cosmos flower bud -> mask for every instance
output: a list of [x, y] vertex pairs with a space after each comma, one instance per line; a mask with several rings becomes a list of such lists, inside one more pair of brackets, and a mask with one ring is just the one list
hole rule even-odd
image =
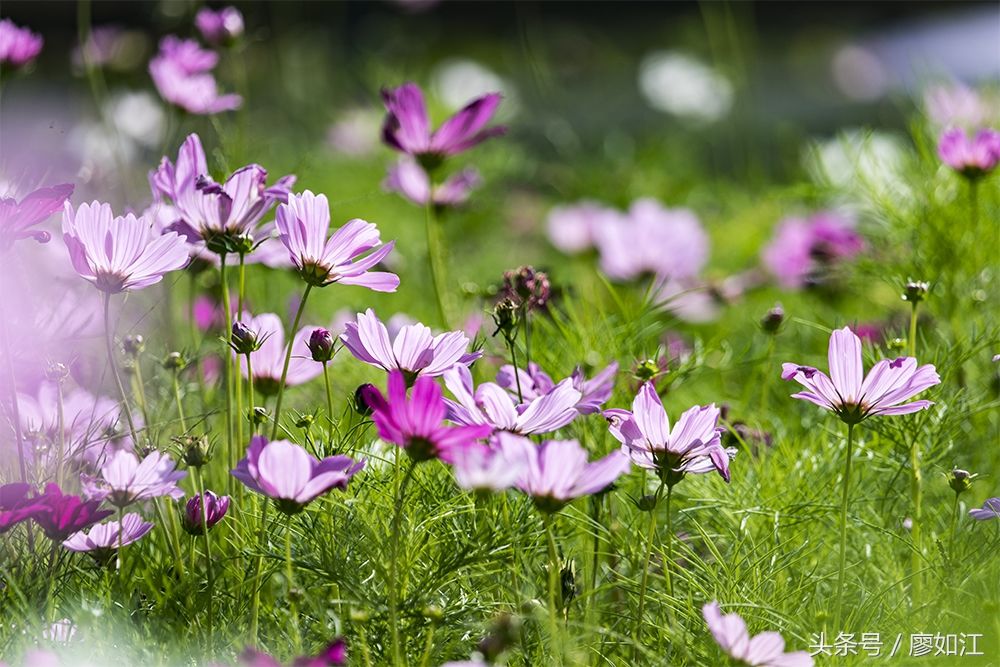
[[946, 475], [948, 480], [949, 486], [954, 490], [956, 494], [960, 494], [970, 489], [973, 481], [977, 475], [972, 474], [965, 470], [954, 468]]
[[268, 413], [265, 407], [260, 406], [256, 406], [249, 411], [249, 420], [253, 426], [258, 426], [264, 423], [268, 420]]
[[48, 365], [46, 369], [46, 378], [50, 381], [60, 383], [68, 377], [69, 373], [68, 369], [64, 364], [57, 362], [53, 362]]
[[306, 430], [310, 429], [314, 421], [314, 416], [311, 414], [303, 414], [299, 415], [295, 422], [295, 427]]
[[198, 468], [207, 464], [211, 459], [211, 448], [207, 436], [185, 436], [176, 439], [181, 449], [181, 456], [187, 466]]
[[360, 416], [365, 417], [369, 416], [373, 413], [374, 406], [371, 400], [373, 393], [377, 393], [375, 386], [369, 383], [359, 385], [354, 394], [353, 406], [355, 410]]
[[520, 620], [512, 614], [503, 613], [491, 622], [487, 634], [477, 643], [477, 650], [481, 653], [488, 664], [494, 664], [501, 655], [514, 647], [520, 635]]
[[655, 509], [657, 502], [657, 497], [653, 494], [645, 494], [636, 503], [637, 508], [641, 511], [645, 512], [649, 512]]
[[551, 286], [547, 274], [536, 270], [530, 266], [522, 266], [515, 270], [505, 272], [504, 279], [503, 295], [514, 302], [518, 306], [522, 306], [529, 310], [540, 310], [546, 307], [551, 295]]
[[761, 320], [760, 325], [764, 332], [772, 335], [777, 333], [780, 329], [784, 321], [785, 313], [780, 304], [777, 304], [769, 310]]
[[330, 331], [324, 328], [318, 328], [313, 330], [308, 342], [308, 347], [314, 361], [324, 363], [332, 359], [334, 352], [334, 339]]
[[174, 371], [179, 371], [187, 366], [187, 360], [178, 352], [174, 351], [169, 353], [163, 361], [162, 364], [164, 369]]
[[916, 304], [923, 301], [929, 290], [929, 283], [924, 281], [915, 281], [911, 280], [906, 283], [902, 297], [903, 300]]
[[136, 334], [124, 338], [122, 343], [125, 354], [130, 357], [136, 358], [143, 352], [145, 343], [143, 336]]
[[896, 337], [887, 342], [886, 345], [887, 350], [891, 352], [903, 352], [907, 349], [908, 345], [906, 339]]
[[444, 618], [444, 612], [442, 608], [436, 605], [426, 605], [421, 611], [421, 615], [426, 619], [436, 623], [440, 621]]
[[[203, 495], [196, 495], [190, 498], [187, 502], [183, 519], [184, 528], [190, 535], [201, 535], [206, 529], [210, 530], [215, 525], [225, 516], [229, 508], [230, 500], [229, 496], [218, 496], [210, 491], [205, 491]], [[201, 506], [204, 498], [204, 510]]]
[[259, 349], [261, 341], [259, 341], [256, 333], [251, 330], [243, 322], [237, 321], [232, 324], [230, 345], [237, 355], [247, 355]]
[[495, 337], [499, 332], [507, 339], [512, 339], [519, 323], [519, 309], [516, 303], [510, 298], [505, 298], [498, 303], [495, 307], [492, 316], [497, 327], [493, 334]]

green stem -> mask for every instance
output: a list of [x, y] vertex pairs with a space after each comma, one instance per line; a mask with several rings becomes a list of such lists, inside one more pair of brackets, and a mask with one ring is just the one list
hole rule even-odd
[[428, 667], [433, 647], [433, 642], [435, 631], [435, 624], [432, 623], [428, 631], [428, 632], [423, 653], [420, 663], [419, 662], [420, 667]]
[[117, 387], [134, 447], [138, 447], [139, 443], [136, 433], [132, 416], [128, 403], [124, 387], [117, 369], [114, 352], [113, 335], [110, 320], [110, 294], [105, 292], [103, 297], [106, 350], [111, 371]]
[[[239, 360], [236, 356], [233, 361], [234, 369], [234, 379], [236, 398], [235, 433], [237, 440], [241, 447], [244, 441], [243, 432], [244, 415], [243, 414], [243, 386], [242, 377], [239, 371]], [[241, 320], [243, 316], [243, 310], [245, 283], [245, 254], [240, 252], [239, 257], [238, 288], [238, 299], [237, 310], [234, 317], [238, 320]]]
[[333, 396], [330, 383], [328, 369], [328, 362], [323, 361], [323, 373], [325, 388], [327, 402], [328, 434], [327, 451], [329, 452], [333, 450], [334, 429], [333, 406]]
[[288, 340], [281, 378], [277, 395], [271, 436], [271, 440], [275, 440], [278, 435], [280, 424], [280, 418], [285, 384], [292, 354], [292, 348], [295, 334], [298, 330], [300, 320], [313, 285], [307, 284], [296, 312], [292, 326], [288, 334]]
[[513, 366], [519, 404], [523, 403], [522, 389], [519, 376], [515, 349], [514, 340], [505, 336], [506, 341], [510, 352], [512, 365]]
[[523, 325], [525, 337], [525, 345], [526, 367], [531, 365], [531, 337], [530, 312], [527, 303], [523, 307]]
[[141, 369], [141, 363], [140, 358], [136, 356], [133, 364], [135, 383], [135, 390], [136, 398], [148, 432], [148, 430], [153, 422], [150, 418], [144, 390], [144, 382]]
[[557, 659], [559, 664], [563, 664], [558, 616], [557, 599], [562, 597], [558, 594], [560, 571], [558, 553], [552, 527], [552, 516], [544, 512], [542, 516], [545, 529], [548, 547], [549, 566], [548, 571], [548, 604], [550, 620], [550, 659]]
[[251, 644], [256, 644], [258, 637], [259, 609], [260, 605], [260, 593], [261, 585], [259, 580], [261, 576], [266, 538], [267, 516], [269, 505], [265, 502], [261, 512], [260, 527], [258, 538], [258, 547], [259, 553], [255, 563], [254, 574], [252, 581], [253, 585], [253, 591], [251, 601], [250, 618], [250, 628], [249, 632]]
[[833, 630], [840, 633], [841, 625], [840, 626], [843, 599], [843, 595], [846, 571], [847, 523], [851, 469], [853, 450], [853, 436], [854, 424], [848, 424], [847, 442], [845, 456], [845, 469], [840, 518], [840, 534], [839, 567], [835, 608], [834, 623]]
[[953, 506], [951, 532], [950, 539], [952, 552], [954, 552], [954, 548], [957, 525], [958, 521], [959, 505], [959, 494], [956, 492]]
[[220, 270], [220, 287], [225, 319], [224, 323], [223, 336], [225, 343], [222, 357], [222, 361], [225, 378], [226, 404], [226, 423], [225, 432], [226, 451], [225, 460], [227, 466], [235, 467], [235, 450], [234, 446], [232, 392], [233, 376], [230, 349], [232, 330], [232, 318], [230, 298], [227, 282], [227, 253], [223, 252], [219, 254], [221, 259]]
[[179, 539], [175, 531], [175, 525], [173, 521], [169, 520], [161, 504], [159, 499], [154, 499], [153, 503], [158, 520], [166, 535], [167, 542], [175, 561], [175, 569], [178, 576], [183, 578], [185, 573]]
[[969, 179], [969, 199], [971, 214], [972, 228], [974, 236], [978, 229], [979, 208], [978, 203], [978, 181], [975, 179]]
[[208, 522], [208, 513], [207, 509], [204, 483], [200, 467], [194, 467], [192, 471], [197, 491], [199, 495], [202, 519], [202, 534], [204, 542], [206, 569], [208, 588], [208, 602], [207, 606], [208, 616], [208, 644], [210, 648], [214, 643], [214, 617], [213, 610], [215, 581]]
[[909, 330], [909, 352], [911, 357], [916, 357], [917, 324], [918, 322], [918, 310], [919, 304], [916, 300], [912, 302]]
[[179, 384], [179, 369], [174, 369], [172, 381], [174, 396], [177, 407], [179, 421], [183, 432], [187, 433], [187, 427], [184, 413]]
[[444, 251], [441, 233], [433, 202], [429, 199], [426, 209], [426, 234], [428, 250], [428, 258], [430, 271], [441, 323], [445, 328], [449, 328], [448, 312], [446, 305], [446, 299], [444, 291], [446, 286], [446, 269], [444, 263]]
[[653, 506], [649, 511], [649, 520], [646, 539], [644, 564], [642, 570], [637, 616], [635, 625], [633, 629], [633, 663], [638, 659], [637, 655], [644, 615], [645, 601], [648, 584], [648, 578], [655, 535], [656, 521], [656, 507], [658, 503], [658, 499], [664, 485], [662, 480], [654, 495]]
[[291, 522], [289, 522], [285, 530], [285, 553], [286, 575], [288, 590], [289, 605], [294, 635], [294, 649], [297, 654], [302, 652], [302, 640], [298, 616], [297, 593], [294, 589], [294, 571], [292, 557], [292, 537]]
[[674, 535], [672, 509], [672, 491], [673, 485], [667, 487], [666, 505], [667, 525], [666, 548], [666, 557], [664, 565], [664, 569], [668, 592], [672, 598], [674, 594], [672, 576], [673, 554], [673, 547]]
[[358, 627], [359, 640], [361, 645], [361, 649], [365, 667], [372, 667], [370, 649], [368, 644], [367, 635], [363, 623], [360, 623]]
[[394, 510], [391, 535], [390, 570], [389, 577], [389, 611], [391, 634], [391, 645], [393, 666], [401, 664], [400, 641], [398, 612], [399, 594], [397, 586], [399, 541], [403, 506], [406, 490], [412, 478], [416, 463], [411, 460], [398, 490]]
[[250, 432], [251, 436], [256, 435], [256, 424], [253, 413], [255, 407], [254, 402], [254, 385], [251, 358], [251, 353], [246, 354], [248, 393], [248, 414], [243, 417], [250, 421]]

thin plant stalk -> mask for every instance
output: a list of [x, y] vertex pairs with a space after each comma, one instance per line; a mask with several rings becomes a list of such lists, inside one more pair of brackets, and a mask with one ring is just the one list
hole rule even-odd
[[444, 249], [440, 226], [435, 207], [430, 197], [426, 209], [426, 235], [428, 250], [428, 261], [441, 324], [446, 328], [449, 328], [448, 311], [446, 305], [445, 287], [447, 282], [446, 275], [446, 268], [444, 262]]
[[406, 491], [413, 476], [416, 463], [411, 460], [400, 484], [395, 502], [391, 534], [389, 585], [389, 614], [391, 634], [391, 646], [393, 665], [401, 665], [399, 621], [398, 616], [399, 592], [397, 587], [399, 542], [403, 507]]
[[834, 621], [834, 631], [840, 632], [840, 626], [846, 569], [847, 531], [847, 519], [849, 499], [851, 468], [853, 454], [854, 424], [849, 423], [848, 428], [845, 458], [845, 470], [840, 517], [840, 537], [839, 564]]
[[656, 508], [660, 494], [664, 485], [662, 480], [653, 498], [653, 506], [649, 511], [649, 518], [645, 548], [645, 556], [640, 585], [638, 608], [636, 620], [633, 630], [633, 661], [637, 658], [638, 645], [640, 636], [640, 631], [644, 618], [645, 601], [648, 584], [648, 578], [656, 526]]
[[547, 513], [543, 513], [543, 521], [547, 539], [549, 563], [548, 574], [548, 604], [550, 620], [550, 659], [558, 656], [558, 664], [562, 664], [561, 640], [558, 616], [557, 599], [562, 598], [558, 594], [560, 570], [558, 553], [552, 527], [552, 517]]
[[333, 409], [333, 396], [329, 379], [328, 362], [324, 360], [323, 365], [323, 374], [327, 404], [328, 422], [329, 422], [327, 446], [329, 451], [333, 446], [334, 432]]
[[280, 426], [280, 419], [283, 397], [287, 375], [291, 359], [295, 333], [298, 329], [299, 325], [307, 300], [313, 285], [307, 284], [297, 309], [291, 329], [289, 333], [286, 352], [276, 400], [274, 419], [271, 436], [271, 441], [277, 438]]
[[205, 489], [200, 467], [195, 467], [192, 471], [197, 491], [199, 495], [202, 519], [202, 533], [204, 542], [206, 570], [208, 589], [208, 601], [207, 605], [208, 619], [208, 645], [212, 646], [214, 642], [214, 616], [213, 611], [215, 582], [214, 577], [214, 571], [209, 532], [207, 506], [205, 500]]
[[172, 382], [173, 391], [178, 413], [179, 421], [182, 429], [186, 434], [187, 430], [186, 422], [179, 385], [179, 377], [180, 369], [174, 369], [173, 373]]
[[[910, 448], [911, 492], [912, 517], [911, 538], [914, 546], [911, 555], [912, 583], [912, 604], [915, 609], [919, 606], [922, 595], [922, 525], [922, 474], [919, 442], [918, 438], [914, 436]], [[911, 308], [909, 331], [909, 348], [910, 356], [916, 358], [916, 350], [919, 301], [913, 300]]]
[[[234, 359], [235, 372], [234, 370], [234, 379], [236, 398], [235, 435], [238, 443], [244, 443], [243, 430], [243, 407], [242, 403], [243, 385], [241, 375], [239, 372], [239, 362], [238, 357]], [[238, 284], [238, 297], [237, 310], [235, 314], [236, 319], [242, 319], [243, 315], [244, 294], [245, 288], [245, 253], [240, 252], [239, 257]]]
[[289, 608], [292, 621], [293, 630], [294, 648], [296, 653], [301, 653], [302, 649], [302, 639], [298, 616], [297, 594], [294, 590], [294, 571], [292, 557], [292, 536], [291, 521], [286, 525], [285, 532], [285, 560], [289, 602]]
[[175, 525], [172, 519], [172, 515], [168, 521], [168, 516], [161, 505], [159, 499], [154, 499], [152, 504], [154, 506], [158, 521], [166, 533], [166, 538], [170, 549], [174, 558], [175, 569], [178, 575], [183, 578], [185, 573], [179, 539], [175, 531]]
[[103, 305], [104, 307], [104, 316], [106, 349], [109, 365], [119, 393], [132, 441], [134, 446], [138, 446], [138, 440], [131, 412], [124, 387], [118, 371], [114, 353], [113, 334], [110, 319], [110, 293], [104, 293]]
[[135, 395], [142, 415], [147, 428], [153, 423], [150, 417], [144, 391], [144, 382], [141, 369], [141, 363], [140, 359], [137, 355], [133, 363], [134, 374], [134, 381]]
[[667, 525], [666, 548], [666, 557], [664, 565], [664, 569], [668, 592], [672, 598], [674, 594], [674, 590], [672, 576], [673, 554], [673, 547], [674, 535], [672, 509], [672, 491], [673, 485], [667, 485], [666, 506]]
[[424, 649], [419, 665], [419, 667], [428, 667], [433, 649], [433, 641], [435, 633], [436, 623], [432, 623], [428, 631]]
[[221, 260], [220, 269], [220, 287], [225, 319], [223, 333], [225, 344], [223, 355], [223, 366], [225, 378], [226, 402], [226, 452], [225, 459], [227, 465], [235, 466], [235, 451], [233, 439], [232, 391], [233, 376], [231, 358], [229, 354], [232, 332], [232, 315], [226, 275], [227, 259], [227, 253], [220, 253]]
[[249, 634], [251, 642], [256, 643], [258, 634], [259, 611], [260, 601], [260, 590], [261, 586], [259, 581], [263, 565], [263, 555], [266, 538], [267, 516], [269, 504], [264, 503], [261, 513], [260, 528], [258, 538], [258, 547], [259, 553], [255, 563], [253, 580], [253, 591], [251, 599], [250, 618], [250, 627]]
[[247, 352], [246, 357], [247, 370], [248, 392], [248, 414], [243, 417], [247, 418], [250, 422], [250, 431], [251, 435], [256, 435], [256, 421], [251, 417], [254, 410], [254, 385], [251, 358], [251, 354]]
[[514, 374], [519, 404], [523, 403], [523, 398], [520, 377], [518, 370], [515, 348], [515, 344], [513, 339], [505, 337], [511, 357], [511, 362], [514, 369]]

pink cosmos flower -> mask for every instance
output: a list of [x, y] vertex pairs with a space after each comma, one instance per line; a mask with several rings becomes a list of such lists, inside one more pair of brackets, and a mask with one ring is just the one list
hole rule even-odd
[[519, 460], [523, 462], [523, 469], [515, 484], [518, 489], [532, 497], [539, 510], [548, 513], [559, 511], [563, 506], [576, 498], [597, 493], [605, 489], [630, 469], [631, 464], [627, 456], [616, 450], [596, 461], [588, 463], [588, 452], [575, 440], [549, 440], [537, 446], [525, 437], [503, 432], [499, 437], [499, 447], [510, 460]]
[[854, 424], [874, 415], [898, 415], [916, 412], [932, 405], [932, 401], [922, 400], [904, 403], [909, 399], [941, 381], [933, 365], [918, 366], [916, 358], [908, 357], [877, 361], [866, 377], [864, 373], [861, 341], [848, 327], [832, 332], [829, 344], [829, 376], [815, 368], [789, 363], [783, 363], [782, 379], [797, 381], [809, 390], [791, 395], [792, 397], [806, 400], [835, 413], [845, 423]]
[[17, 27], [10, 19], [2, 19], [0, 23], [0, 64], [9, 64], [13, 67], [22, 67], [34, 59], [41, 52], [43, 44], [43, 38], [39, 35], [26, 28]]
[[864, 249], [864, 241], [854, 228], [853, 220], [831, 211], [821, 211], [807, 218], [790, 218], [781, 222], [774, 238], [763, 251], [762, 258], [765, 266], [783, 288], [790, 289], [800, 289], [822, 278], [822, 274], [832, 266], [856, 256]]
[[486, 492], [496, 492], [511, 488], [521, 475], [526, 463], [522, 458], [512, 458], [502, 448], [476, 444], [455, 451], [452, 464], [454, 476], [459, 487], [469, 491]]
[[[271, 313], [265, 313], [251, 318], [245, 322], [246, 327], [256, 335], [257, 341], [263, 341], [255, 352], [251, 353], [251, 369], [253, 373], [254, 389], [267, 396], [276, 394], [280, 386], [286, 351], [284, 327], [278, 315]], [[322, 373], [322, 365], [313, 361], [308, 347], [308, 343], [313, 327], [305, 326], [295, 333], [292, 345], [292, 354], [285, 382], [286, 386], [294, 386], [306, 383]], [[243, 377], [247, 377], [246, 356], [240, 355], [241, 372]]]
[[47, 231], [35, 229], [38, 225], [62, 208], [73, 192], [74, 186], [70, 184], [62, 184], [56, 186], [37, 189], [24, 197], [19, 202], [12, 197], [0, 197], [0, 253], [10, 249], [15, 242], [24, 239], [31, 238], [41, 243], [49, 242], [50, 235]]
[[35, 454], [34, 463], [48, 466], [55, 463], [60, 440], [66, 444], [62, 458], [98, 467], [105, 454], [117, 449], [130, 447], [132, 443], [128, 440], [116, 442], [114, 437], [120, 414], [120, 405], [110, 398], [95, 396], [82, 389], [76, 388], [62, 391], [62, 421], [63, 433], [59, 433], [60, 415], [59, 393], [56, 386], [48, 381], [40, 385], [35, 395], [18, 394], [19, 410], [22, 428], [26, 441], [32, 444], [31, 451]]
[[170, 34], [161, 40], [159, 53], [150, 61], [149, 72], [158, 91], [164, 100], [193, 114], [209, 115], [240, 108], [243, 99], [237, 94], [220, 95], [215, 78], [211, 73], [218, 61], [218, 55], [210, 51], [202, 50], [194, 40], [183, 40]]
[[490, 138], [504, 133], [506, 128], [499, 126], [484, 128], [495, 113], [501, 99], [500, 93], [490, 93], [474, 100], [443, 123], [439, 129], [431, 133], [426, 105], [420, 88], [411, 82], [394, 89], [383, 89], [382, 96], [387, 112], [382, 131], [383, 141], [390, 147], [401, 152], [420, 157], [432, 163], [467, 150]]
[[660, 398], [651, 382], [642, 384], [633, 402], [632, 411], [617, 409], [606, 410], [603, 414], [608, 419], [610, 432], [622, 445], [622, 451], [641, 467], [656, 471], [663, 483], [673, 486], [687, 474], [701, 474], [717, 471], [728, 484], [730, 480], [729, 460], [735, 456], [735, 448], [725, 449], [720, 442], [723, 429], [718, 427], [720, 412], [714, 404], [693, 407], [684, 412], [672, 429]]
[[[339, 667], [347, 664], [347, 646], [344, 638], [338, 637], [316, 656], [301, 656], [296, 658], [289, 667]], [[247, 648], [239, 656], [240, 664], [246, 667], [282, 667], [281, 663], [269, 655], [251, 648]]]
[[198, 11], [195, 17], [195, 25], [206, 42], [215, 45], [221, 45], [233, 41], [242, 35], [244, 30], [244, 20], [240, 11], [236, 7], [228, 6], [217, 11], [204, 7]]
[[440, 376], [455, 365], [467, 366], [482, 356], [482, 351], [468, 353], [469, 339], [463, 332], [449, 332], [434, 336], [429, 327], [419, 323], [402, 326], [393, 337], [371, 308], [364, 313], [359, 313], [355, 322], [348, 322], [340, 338], [349, 351], [359, 360], [387, 371], [398, 369], [404, 372], [410, 381], [419, 376]]
[[100, 500], [84, 500], [75, 495], [63, 493], [58, 485], [50, 483], [46, 487], [44, 492], [34, 499], [42, 509], [33, 516], [34, 520], [42, 529], [48, 538], [56, 542], [61, 542], [67, 539], [73, 534], [90, 526], [113, 514], [113, 510], [99, 510]]
[[125, 546], [135, 542], [148, 533], [153, 527], [153, 523], [145, 522], [139, 514], [131, 513], [124, 515], [121, 520], [113, 520], [103, 524], [97, 524], [88, 531], [81, 531], [72, 535], [62, 543], [66, 549], [77, 552], [88, 552], [99, 561], [106, 561], [119, 546]]
[[347, 456], [333, 456], [318, 460], [300, 446], [285, 440], [269, 442], [264, 436], [253, 436], [245, 456], [230, 473], [253, 491], [274, 499], [279, 509], [288, 514], [300, 513], [305, 506], [321, 495], [335, 488], [344, 490], [351, 479], [365, 464], [364, 460], [356, 462]]
[[123, 217], [114, 217], [110, 205], [96, 202], [82, 204], [75, 212], [69, 202], [64, 203], [63, 234], [73, 266], [79, 275], [103, 292], [110, 294], [147, 287], [160, 281], [166, 273], [185, 267], [189, 260], [187, 249], [183, 239], [176, 233], [154, 235], [149, 222], [130, 213]]
[[[588, 381], [581, 367], [576, 368], [571, 377], [573, 387], [582, 394], [575, 408], [580, 415], [593, 414], [600, 411], [600, 407], [610, 398], [614, 385], [614, 380], [618, 370], [618, 362], [613, 362]], [[556, 384], [547, 373], [534, 362], [530, 362], [526, 368], [517, 368], [515, 378], [515, 368], [509, 364], [502, 366], [496, 375], [496, 382], [514, 396], [518, 395], [518, 386], [525, 401], [530, 401], [550, 392]]]
[[334, 283], [363, 286], [378, 292], [395, 292], [400, 280], [395, 274], [371, 270], [389, 254], [394, 246], [394, 241], [382, 245], [377, 225], [353, 218], [327, 238], [327, 233], [330, 227], [330, 211], [327, 198], [324, 194], [316, 195], [307, 190], [301, 194], [289, 196], [287, 202], [277, 206], [276, 224], [280, 237], [301, 277], [310, 285], [322, 287]]
[[553, 208], [549, 213], [547, 220], [548, 237], [553, 246], [566, 254], [576, 254], [594, 247], [598, 236], [605, 225], [614, 225], [620, 222], [623, 216], [619, 211], [598, 202], [582, 201], [577, 203]]
[[967, 178], [974, 179], [984, 176], [993, 170], [1000, 161], [1000, 133], [990, 128], [980, 129], [971, 139], [963, 129], [953, 128], [943, 133], [938, 144], [938, 153], [941, 160], [947, 165]]
[[296, 176], [287, 175], [279, 179], [270, 187], [266, 187], [267, 171], [259, 165], [251, 164], [237, 170], [221, 185], [211, 180], [204, 151], [198, 134], [190, 134], [179, 149], [176, 165], [165, 156], [156, 170], [150, 172], [149, 178], [154, 197], [158, 200], [165, 198], [172, 202], [178, 218], [168, 229], [176, 231], [195, 244], [205, 244], [212, 253], [235, 253], [234, 240], [243, 237], [249, 238], [264, 217], [275, 204], [286, 201]]
[[183, 498], [184, 492], [177, 485], [178, 481], [186, 477], [187, 472], [176, 470], [176, 464], [170, 457], [157, 451], [150, 453], [141, 462], [135, 454], [125, 451], [118, 451], [113, 454], [100, 470], [108, 502], [117, 507], [122, 508], [138, 501], [165, 496], [175, 499]]
[[553, 386], [547, 391], [518, 405], [517, 398], [498, 384], [488, 382], [482, 383], [474, 389], [471, 374], [466, 366], [457, 365], [444, 374], [445, 384], [456, 400], [446, 400], [450, 419], [460, 424], [473, 425], [488, 425], [492, 430], [505, 431], [527, 435], [549, 433], [567, 425], [579, 415], [576, 407], [582, 395], [573, 385], [572, 379], [568, 378]]
[[969, 510], [969, 516], [976, 520], [982, 521], [1000, 518], [1000, 498], [995, 497], [986, 500], [981, 509], [977, 508]]
[[415, 159], [405, 156], [390, 167], [386, 178], [383, 182], [383, 188], [388, 191], [397, 193], [417, 205], [424, 206], [430, 202], [439, 207], [452, 207], [461, 205], [467, 201], [471, 193], [481, 182], [478, 171], [472, 168], [467, 168], [449, 177], [442, 183], [433, 185], [428, 174]]
[[[206, 528], [210, 529], [223, 519], [227, 512], [230, 504], [230, 496], [219, 496], [210, 491], [206, 491], [203, 495], [197, 494], [191, 497], [186, 504], [183, 519], [183, 527], [191, 535], [202, 535]], [[203, 498], [205, 505], [204, 512], [202, 505]]]
[[372, 418], [376, 425], [380, 438], [403, 448], [412, 459], [417, 462], [437, 458], [453, 464], [459, 451], [488, 436], [492, 430], [489, 426], [481, 425], [446, 426], [443, 422], [447, 409], [439, 386], [429, 377], [418, 377], [414, 383], [411, 396], [407, 398], [407, 382], [403, 372], [394, 369], [388, 375], [387, 398], [369, 384], [364, 390], [363, 398], [373, 411]]
[[743, 619], [736, 612], [722, 616], [718, 603], [714, 601], [703, 606], [703, 615], [710, 631], [718, 644], [728, 656], [744, 665], [752, 667], [813, 667], [814, 659], [805, 650], [789, 653], [784, 652], [785, 642], [778, 632], [763, 632], [751, 638]]

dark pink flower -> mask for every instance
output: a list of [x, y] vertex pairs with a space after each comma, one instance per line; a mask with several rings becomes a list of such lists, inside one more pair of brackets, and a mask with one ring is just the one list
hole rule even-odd
[[[325, 649], [315, 656], [299, 656], [291, 663], [291, 667], [339, 667], [347, 664], [347, 650], [345, 638], [337, 637]], [[240, 664], [246, 667], [283, 667], [279, 661], [267, 654], [252, 648], [246, 648], [239, 656]]]
[[375, 387], [369, 387], [364, 396], [366, 402], [373, 410], [372, 416], [381, 438], [404, 449], [415, 462], [438, 458], [449, 463], [453, 462], [457, 451], [467, 447], [490, 435], [492, 427], [486, 424], [451, 426], [443, 424], [447, 410], [440, 387], [429, 377], [418, 377], [413, 385], [411, 397], [407, 397], [407, 384], [403, 372], [395, 369], [389, 373], [387, 399]]
[[718, 644], [728, 656], [743, 665], [751, 667], [813, 667], [815, 661], [805, 650], [789, 653], [784, 653], [785, 643], [779, 632], [764, 632], [750, 638], [745, 621], [736, 613], [722, 615], [718, 602], [714, 601], [703, 606], [703, 615], [710, 631]]
[[288, 514], [298, 513], [308, 504], [321, 495], [335, 488], [344, 490], [351, 479], [364, 465], [364, 461], [356, 461], [346, 456], [333, 456], [318, 460], [300, 446], [284, 440], [270, 442], [262, 436], [253, 436], [245, 458], [241, 459], [231, 474], [253, 491], [274, 499], [279, 509]]
[[773, 240], [763, 251], [762, 258], [765, 266], [782, 287], [789, 289], [802, 288], [821, 278], [828, 268], [855, 256], [864, 249], [864, 241], [856, 231], [852, 220], [833, 212], [823, 211], [806, 218], [790, 218], [782, 221]]
[[948, 130], [941, 136], [938, 147], [938, 153], [941, 160], [947, 165], [967, 178], [973, 179], [981, 177], [992, 171], [1000, 161], [1000, 133], [990, 128], [980, 129], [971, 139], [963, 129], [953, 128]]
[[42, 505], [31, 495], [32, 487], [26, 483], [11, 483], [0, 486], [0, 535], [21, 522], [34, 517], [41, 512], [45, 512], [46, 508]]
[[172, 35], [163, 38], [160, 44], [160, 52], [150, 61], [149, 71], [157, 90], [164, 99], [192, 114], [209, 115], [239, 108], [243, 99], [237, 94], [220, 95], [214, 76], [209, 72], [217, 65], [218, 55], [209, 51], [202, 50], [194, 40], [184, 40]]
[[[207, 526], [209, 530], [217, 524], [227, 513], [230, 503], [230, 496], [218, 496], [210, 491], [205, 491], [204, 496], [196, 494], [190, 498], [186, 504], [183, 519], [183, 528], [191, 535], [201, 535]], [[203, 497], [205, 501], [203, 510], [202, 503]]]
[[398, 151], [423, 158], [430, 166], [446, 157], [457, 154], [475, 146], [489, 138], [503, 134], [507, 129], [501, 126], [486, 128], [501, 100], [500, 93], [490, 93], [474, 100], [443, 123], [436, 131], [432, 132], [423, 95], [419, 87], [411, 82], [394, 89], [383, 89], [382, 96], [388, 113], [384, 122], [382, 132], [384, 143]]
[[100, 500], [84, 500], [79, 496], [63, 493], [58, 485], [49, 483], [44, 492], [34, 500], [44, 509], [35, 514], [34, 520], [51, 540], [61, 542], [67, 539], [73, 534], [94, 524], [111, 515], [113, 510], [99, 510]]
[[35, 58], [41, 51], [43, 44], [43, 38], [39, 35], [26, 28], [17, 27], [10, 19], [2, 19], [0, 23], [0, 64], [8, 64], [14, 67], [21, 67]]
[[18, 240], [30, 238], [42, 243], [48, 242], [50, 235], [47, 231], [34, 229], [41, 223], [61, 209], [73, 192], [74, 186], [70, 184], [63, 184], [55, 186], [37, 189], [24, 197], [18, 202], [12, 197], [0, 197], [0, 252], [7, 250]]
[[205, 41], [214, 45], [220, 45], [228, 43], [236, 39], [242, 35], [244, 30], [244, 21], [241, 13], [236, 7], [228, 6], [217, 11], [207, 7], [200, 8], [195, 18], [195, 24]]

